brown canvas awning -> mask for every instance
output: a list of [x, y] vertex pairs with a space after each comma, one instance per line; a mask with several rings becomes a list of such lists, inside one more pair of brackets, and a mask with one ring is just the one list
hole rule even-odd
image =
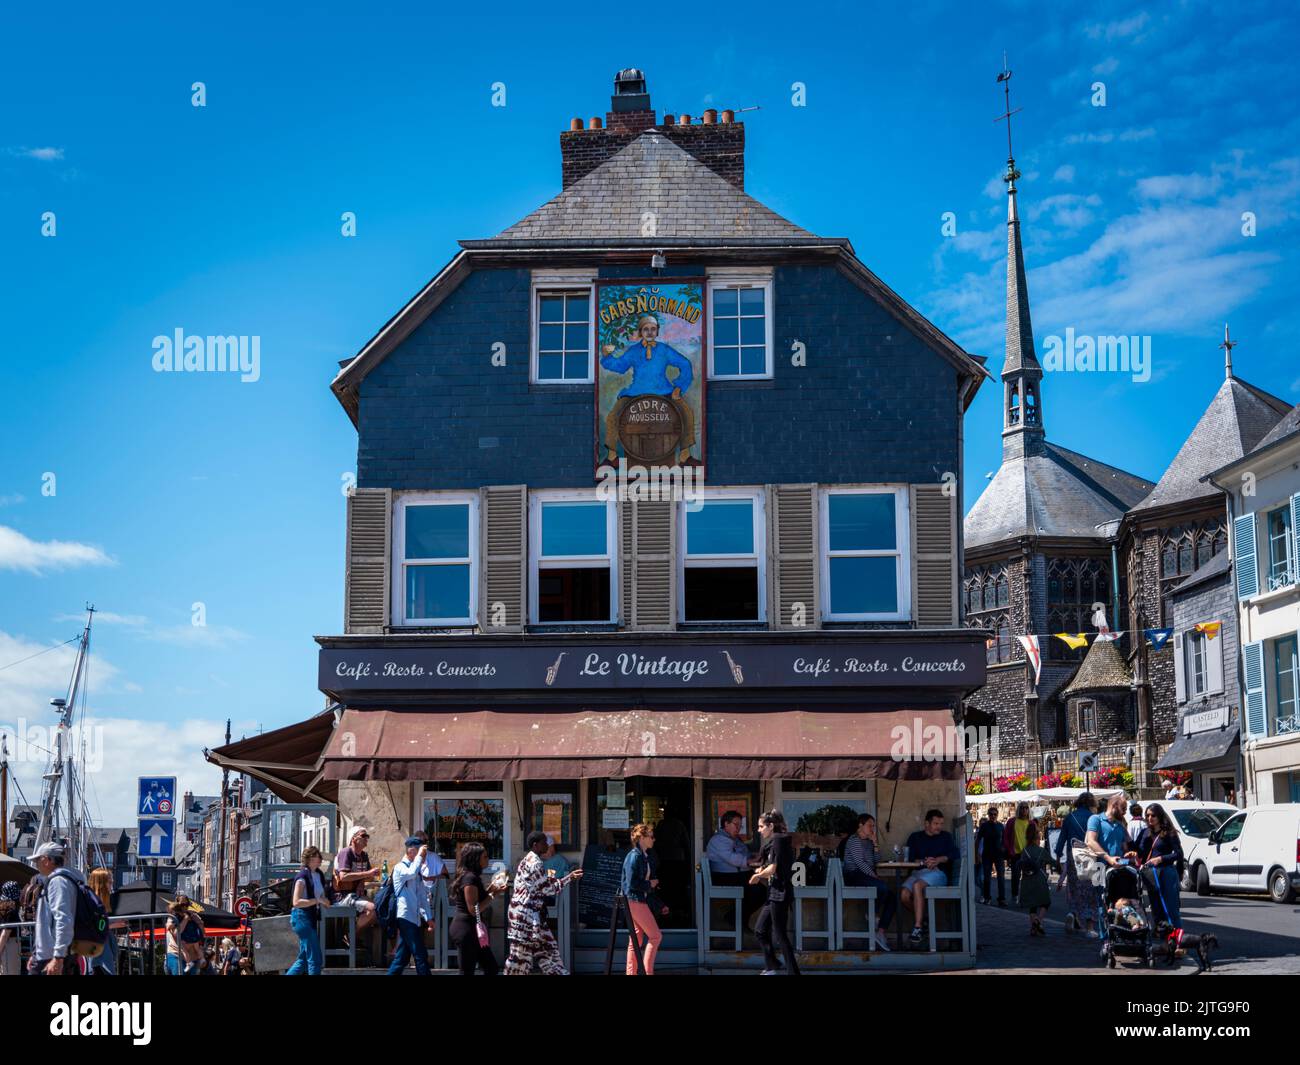
[[325, 777], [322, 770], [322, 757], [326, 743], [334, 729], [335, 719], [333, 711], [325, 711], [306, 720], [204, 752], [208, 761], [261, 781], [277, 796], [289, 803], [337, 802], [338, 786], [336, 781]]
[[733, 779], [959, 779], [962, 775], [961, 762], [951, 754], [928, 760], [894, 758], [895, 729], [950, 729], [954, 721], [950, 710], [945, 708], [862, 712], [662, 710], [590, 711], [572, 713], [346, 710], [324, 753], [325, 776], [334, 780], [440, 780], [475, 781], [645, 775]]

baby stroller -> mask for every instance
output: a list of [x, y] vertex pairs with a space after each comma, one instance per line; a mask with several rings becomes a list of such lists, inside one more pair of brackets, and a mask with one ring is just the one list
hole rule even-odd
[[[1156, 953], [1156, 932], [1152, 917], [1148, 912], [1144, 899], [1146, 887], [1136, 867], [1130, 864], [1106, 867], [1104, 875], [1104, 891], [1098, 903], [1101, 911], [1099, 925], [1104, 928], [1101, 961], [1110, 968], [1117, 967], [1117, 958], [1138, 958], [1144, 966], [1153, 966]], [[1127, 900], [1124, 911], [1119, 913], [1116, 902], [1121, 899]]]

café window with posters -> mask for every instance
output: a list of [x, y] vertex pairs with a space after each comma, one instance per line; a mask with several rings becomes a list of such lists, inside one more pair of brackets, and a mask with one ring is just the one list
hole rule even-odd
[[825, 621], [906, 620], [910, 615], [910, 568], [908, 564], [908, 494], [905, 488], [879, 488], [829, 489], [823, 493], [821, 512], [822, 571]]
[[476, 594], [475, 575], [477, 556], [477, 496], [460, 493], [419, 493], [399, 498], [394, 526], [394, 553], [398, 564], [393, 566], [395, 623], [413, 625], [473, 625], [473, 606]]
[[702, 502], [683, 505], [683, 554], [681, 576], [682, 622], [759, 622], [765, 618], [765, 515], [762, 493], [755, 489], [708, 490]]
[[454, 863], [463, 844], [475, 842], [484, 845], [490, 861], [503, 861], [509, 858], [509, 825], [505, 815], [504, 795], [500, 783], [482, 782], [471, 785], [427, 783], [421, 801], [419, 822], [429, 837], [431, 848], [447, 862]]
[[579, 623], [609, 623], [617, 617], [614, 590], [617, 585], [613, 546], [616, 541], [615, 508], [613, 501], [597, 499], [593, 490], [586, 492], [537, 492], [530, 495], [531, 579], [532, 624]]
[[528, 834], [534, 831], [544, 832], [555, 841], [558, 850], [571, 850], [579, 847], [578, 789], [576, 781], [528, 781], [524, 790], [525, 819]]

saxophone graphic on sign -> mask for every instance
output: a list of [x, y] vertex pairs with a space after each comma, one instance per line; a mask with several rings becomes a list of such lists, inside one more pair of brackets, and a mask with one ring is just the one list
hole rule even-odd
[[741, 666], [737, 664], [729, 653], [724, 650], [723, 653], [731, 670], [736, 684], [740, 685], [744, 683], [743, 674]]
[[566, 652], [561, 652], [553, 664], [547, 670], [544, 683], [548, 686], [552, 686], [557, 676], [560, 663]]

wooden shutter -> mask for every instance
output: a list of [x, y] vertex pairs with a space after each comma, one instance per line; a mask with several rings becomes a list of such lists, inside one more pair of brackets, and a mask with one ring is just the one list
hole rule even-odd
[[821, 606], [819, 601], [818, 510], [818, 493], [816, 484], [768, 486], [769, 565], [768, 588], [770, 627], [784, 630], [814, 628], [820, 626]]
[[1236, 518], [1233, 522], [1233, 563], [1235, 567], [1238, 600], [1243, 600], [1257, 594], [1259, 590], [1256, 537], [1256, 516], [1252, 513]]
[[390, 622], [390, 580], [392, 492], [386, 488], [356, 488], [347, 499], [347, 516], [344, 633], [383, 633]]
[[1176, 692], [1176, 699], [1179, 704], [1185, 703], [1187, 698], [1186, 661], [1184, 633], [1175, 632], [1173, 636], [1173, 652], [1175, 672]]
[[632, 624], [634, 601], [634, 503], [629, 500], [619, 500], [616, 504], [618, 515], [619, 553], [620, 559], [619, 574], [618, 619], [620, 627], [631, 628]]
[[1224, 661], [1223, 661], [1226, 625], [1221, 623], [1217, 635], [1212, 639], [1206, 639], [1207, 683], [1207, 693], [1222, 693], [1224, 689]]
[[480, 550], [481, 568], [479, 626], [485, 632], [522, 632], [526, 618], [527, 487], [520, 486], [488, 486], [481, 489]]
[[913, 573], [913, 616], [918, 627], [948, 627], [957, 625], [958, 603], [956, 493], [945, 493], [945, 484], [911, 485], [911, 502]]
[[1265, 676], [1264, 661], [1264, 646], [1262, 642], [1246, 643], [1242, 648], [1243, 675], [1242, 684], [1245, 695], [1244, 721], [1247, 737], [1263, 737], [1267, 735]]
[[627, 500], [620, 503], [620, 521], [623, 563], [620, 615], [626, 628], [634, 630], [671, 630], [675, 628], [677, 607], [677, 507], [672, 500]]

